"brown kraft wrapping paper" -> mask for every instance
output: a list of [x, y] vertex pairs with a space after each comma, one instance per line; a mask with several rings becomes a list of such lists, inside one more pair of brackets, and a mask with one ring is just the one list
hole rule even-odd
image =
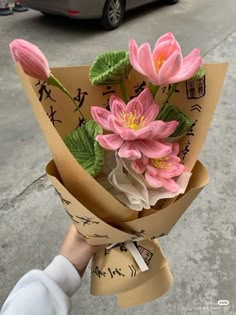
[[[73, 130], [81, 125], [81, 118], [70, 99], [57, 89], [27, 76], [18, 64], [17, 70], [31, 105], [53, 156], [53, 160], [47, 166], [47, 173], [60, 198], [68, 214], [74, 222], [77, 229], [91, 245], [116, 243], [112, 249], [101, 249], [93, 258], [91, 277], [91, 293], [95, 295], [116, 294], [121, 307], [126, 307], [144, 303], [156, 299], [167, 291], [172, 284], [173, 280], [167, 261], [162, 252], [157, 240], [160, 236], [167, 235], [178, 220], [208, 181], [208, 174], [206, 169], [197, 159], [206, 138], [223, 83], [227, 65], [223, 64], [203, 65], [206, 73], [203, 78], [195, 81], [190, 80], [180, 83], [169, 101], [179, 108], [192, 119], [193, 125], [180, 142], [181, 146], [180, 156], [187, 168], [192, 174], [186, 193], [173, 200], [168, 200], [149, 210], [145, 210], [140, 213], [124, 206], [110, 194], [78, 164], [62, 140]], [[119, 85], [94, 87], [90, 83], [88, 77], [89, 66], [81, 67], [57, 68], [51, 69], [52, 73], [59, 79], [75, 98], [86, 119], [91, 119], [90, 106], [94, 105], [106, 107], [111, 93], [121, 96]], [[130, 77], [126, 84], [128, 93], [130, 97], [134, 96], [147, 85], [146, 79], [133, 70]], [[146, 272], [141, 272], [127, 246], [128, 240], [133, 240], [139, 252], [149, 268]], [[168, 86], [164, 86], [159, 89], [156, 99], [161, 103], [166, 97]]]

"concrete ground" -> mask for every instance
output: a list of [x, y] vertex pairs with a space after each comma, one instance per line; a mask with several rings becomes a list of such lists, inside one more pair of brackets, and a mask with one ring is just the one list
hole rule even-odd
[[[31, 11], [0, 18], [0, 183], [0, 305], [4, 301], [14, 284], [24, 273], [33, 268], [44, 268], [57, 253], [70, 222], [45, 174], [44, 166], [50, 158], [48, 149], [29, 106], [15, 71], [8, 47], [9, 43], [15, 38], [22, 38], [34, 42], [43, 50], [52, 66], [62, 66], [90, 64], [101, 51], [112, 49], [126, 49], [129, 38], [134, 38], [140, 43], [148, 40], [152, 45], [158, 36], [172, 30], [182, 45], [185, 54], [195, 47], [200, 47], [206, 62], [214, 62], [229, 61], [229, 67], [223, 92], [205, 145], [200, 157], [207, 167], [212, 178], [209, 184], [180, 220], [169, 235], [161, 240], [162, 247], [169, 261], [175, 282], [171, 290], [161, 298], [143, 306], [124, 310], [118, 308], [115, 297], [93, 297], [89, 295], [89, 270], [86, 274], [83, 286], [73, 299], [73, 314], [111, 314], [205, 315], [236, 314], [236, 245], [235, 241], [236, 205], [235, 195], [236, 187], [236, 148], [235, 102], [236, 98], [236, 4], [234, 0], [196, 1], [181, 0], [177, 6], [167, 7], [156, 4], [130, 13], [120, 28], [112, 32], [101, 31], [95, 21], [80, 22], [63, 19], [48, 19], [37, 12]], [[218, 306], [217, 300], [229, 299], [229, 306]]]

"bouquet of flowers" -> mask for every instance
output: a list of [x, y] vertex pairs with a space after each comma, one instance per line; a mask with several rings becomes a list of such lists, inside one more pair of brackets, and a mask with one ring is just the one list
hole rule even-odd
[[49, 177], [67, 212], [73, 221], [77, 229], [90, 244], [105, 246], [93, 258], [91, 273], [91, 293], [95, 295], [116, 294], [120, 305], [124, 307], [142, 304], [157, 298], [166, 292], [172, 284], [173, 279], [169, 267], [158, 242], [158, 238], [168, 234], [171, 229], [208, 181], [207, 171], [197, 159], [205, 140], [223, 83], [226, 68], [226, 64], [202, 65], [202, 58], [198, 49], [194, 49], [190, 54], [183, 58], [179, 44], [170, 32], [157, 39], [153, 52], [147, 42], [138, 47], [136, 40], [130, 40], [128, 51], [112, 51], [99, 55], [91, 66], [59, 68], [50, 69], [46, 58], [37, 46], [17, 38], [9, 45], [13, 58], [17, 64], [17, 70], [36, 117], [41, 127], [53, 157], [46, 168]]

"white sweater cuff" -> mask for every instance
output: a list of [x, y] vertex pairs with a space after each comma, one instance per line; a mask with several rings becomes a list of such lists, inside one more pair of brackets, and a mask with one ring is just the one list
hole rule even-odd
[[81, 284], [81, 280], [80, 276], [78, 272], [71, 262], [68, 259], [61, 255], [57, 255], [54, 259], [48, 266], [45, 270], [44, 270], [47, 275], [56, 282], [63, 291], [70, 297], [74, 295], [74, 294], [79, 288]]

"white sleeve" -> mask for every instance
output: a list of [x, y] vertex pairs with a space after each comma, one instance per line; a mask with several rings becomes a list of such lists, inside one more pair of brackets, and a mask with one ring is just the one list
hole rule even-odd
[[2, 315], [53, 315], [65, 315], [69, 313], [71, 302], [70, 297], [77, 291], [81, 284], [81, 279], [77, 271], [70, 261], [63, 256], [60, 255], [55, 257], [51, 264], [43, 271], [39, 270], [32, 270], [23, 276], [16, 285], [8, 297], [3, 306], [0, 313]]

